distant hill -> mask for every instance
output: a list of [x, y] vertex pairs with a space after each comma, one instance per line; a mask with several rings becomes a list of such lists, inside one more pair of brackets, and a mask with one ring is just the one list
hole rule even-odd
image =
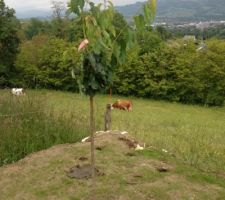
[[[177, 22], [186, 21], [197, 21], [220, 20], [225, 20], [225, 0], [158, 0], [157, 13], [157, 21]], [[116, 7], [118, 11], [122, 13], [129, 20], [140, 9], [143, 3], [141, 2], [137, 2], [137, 3], [129, 5]]]
[[43, 10], [33, 9], [31, 10], [16, 10], [16, 16], [20, 19], [38, 18], [42, 19], [51, 17], [52, 15], [52, 11], [50, 10]]
[[[177, 22], [188, 21], [198, 21], [221, 20], [225, 20], [225, 0], [158, 0], [157, 13], [157, 21]], [[141, 11], [142, 6], [143, 2], [136, 2], [138, 3], [122, 6], [117, 6], [116, 9], [124, 15], [126, 19], [131, 20], [133, 15]], [[28, 11], [17, 10], [17, 16], [20, 18], [32, 18], [30, 17], [47, 18], [53, 14], [51, 10], [47, 11], [39, 10], [26, 10]]]

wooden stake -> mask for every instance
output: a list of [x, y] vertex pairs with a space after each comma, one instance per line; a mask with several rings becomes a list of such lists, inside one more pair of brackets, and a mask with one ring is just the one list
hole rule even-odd
[[104, 118], [105, 122], [105, 129], [103, 130], [107, 131], [110, 130], [111, 126], [111, 104], [107, 104], [106, 106], [106, 110]]
[[91, 158], [92, 174], [93, 179], [95, 175], [95, 157], [94, 140], [95, 127], [94, 116], [94, 105], [93, 100], [94, 102], [94, 97], [92, 96], [90, 96], [90, 127], [91, 143]]

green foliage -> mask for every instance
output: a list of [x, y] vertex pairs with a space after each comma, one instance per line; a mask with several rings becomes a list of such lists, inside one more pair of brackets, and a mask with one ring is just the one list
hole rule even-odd
[[[64, 56], [63, 58], [64, 51], [68, 48], [72, 48], [73, 45], [71, 44], [66, 43], [64, 40], [60, 39], [52, 39], [48, 41], [48, 42], [43, 48], [41, 52], [41, 59], [39, 65], [39, 69], [38, 80], [40, 80], [40, 85], [45, 88], [63, 89], [66, 90], [76, 90], [76, 86], [73, 82], [71, 75], [71, 68], [73, 67], [73, 63], [69, 59], [68, 62], [70, 63], [65, 63]], [[76, 57], [75, 53], [74, 56]]]
[[144, 31], [146, 32], [137, 35], [137, 39], [138, 43], [141, 48], [139, 54], [139, 55], [143, 55], [143, 54], [152, 52], [156, 51], [160, 49], [160, 47], [163, 43], [162, 39], [161, 39], [159, 34], [156, 33], [158, 32], [148, 31]]
[[[23, 85], [34, 88], [40, 87], [43, 88], [48, 88], [66, 90], [77, 90], [77, 86], [74, 82], [71, 76], [71, 69], [78, 63], [80, 58], [74, 45], [66, 42], [64, 40], [60, 39], [53, 38], [51, 39], [44, 35], [40, 35], [35, 37], [30, 41], [28, 41], [21, 46], [21, 51], [17, 58], [17, 69], [20, 73], [23, 78]], [[63, 53], [67, 50], [67, 54]], [[70, 55], [70, 57], [67, 56]]]
[[68, 22], [68, 23], [65, 29], [65, 39], [70, 42], [77, 42], [82, 40], [83, 38], [83, 29], [82, 25], [78, 19], [76, 18], [72, 19]]
[[14, 14], [15, 14], [15, 11], [5, 6], [4, 0], [0, 0], [0, 87], [6, 86], [10, 85], [10, 80], [14, 75], [15, 70], [14, 67], [14, 63], [16, 55], [18, 51], [18, 47], [19, 41], [17, 34], [20, 25]]
[[207, 42], [207, 50], [202, 52], [199, 52], [195, 63], [198, 68], [198, 77], [201, 81], [203, 85], [201, 92], [202, 92], [203, 99], [203, 103], [209, 105], [219, 105], [223, 104], [225, 95], [225, 57], [224, 59], [225, 51], [225, 41], [213, 40], [211, 40]]
[[143, 4], [143, 8], [144, 14], [140, 14], [136, 16], [134, 16], [134, 20], [136, 28], [138, 31], [142, 32], [147, 28], [145, 27], [151, 25], [151, 24], [153, 21], [155, 17], [156, 7], [157, 1], [155, 0], [148, 0], [147, 3]]
[[[133, 30], [127, 23], [122, 15], [116, 12], [111, 4], [104, 10], [101, 4], [88, 3], [90, 10], [85, 12], [84, 8], [83, 1], [71, 1], [70, 11], [75, 13], [77, 17], [60, 18], [60, 17], [48, 22], [44, 22], [32, 19], [29, 24], [23, 23], [24, 29], [30, 33], [29, 41], [24, 41], [20, 47], [20, 52], [17, 58], [15, 70], [13, 64], [13, 57], [9, 61], [6, 56], [1, 61], [1, 72], [4, 72], [5, 76], [1, 76], [0, 82], [8, 83], [12, 83], [17, 86], [37, 88], [37, 87], [77, 91], [78, 89], [88, 95], [94, 96], [98, 92], [104, 92], [110, 87], [114, 87], [114, 93], [159, 99], [187, 103], [207, 105], [222, 105], [224, 101], [224, 57], [224, 40], [212, 40], [206, 41], [206, 48], [199, 51], [197, 51], [200, 42], [178, 40], [168, 41], [171, 37], [170, 33], [162, 27], [158, 27], [154, 30], [147, 25], [153, 21], [153, 8], [154, 1], [149, 1], [144, 8], [144, 14], [135, 17], [137, 30]], [[79, 53], [77, 49], [80, 42], [85, 39], [89, 39], [89, 44]], [[11, 62], [10, 67], [3, 66], [4, 59]], [[195, 30], [190, 30], [192, 34], [195, 34]], [[201, 33], [196, 33], [201, 38]], [[73, 77], [75, 81], [71, 78], [71, 71]], [[16, 76], [11, 72], [16, 72]], [[58, 26], [62, 28], [59, 31]], [[207, 36], [208, 33], [203, 34]]]
[[50, 21], [44, 21], [34, 18], [33, 17], [30, 21], [26, 22], [26, 26], [24, 29], [24, 33], [27, 40], [30, 40], [35, 36], [39, 34], [42, 34], [49, 35], [49, 37], [55, 37], [68, 40], [71, 40], [71, 33], [69, 32], [72, 24], [70, 20], [66, 18], [65, 19], [59, 18], [54, 18]]
[[101, 10], [101, 4], [96, 5], [92, 2], [89, 3], [90, 9], [89, 13], [83, 13], [82, 10], [84, 5], [84, 1], [71, 1], [70, 6], [71, 11], [75, 12], [79, 16], [78, 19], [83, 25], [83, 32], [84, 38], [86, 38], [90, 41], [86, 51], [83, 55], [83, 62], [80, 67], [80, 73], [76, 74], [78, 82], [83, 93], [94, 96], [97, 92], [107, 88], [111, 84], [112, 80], [111, 76], [112, 72], [112, 67], [114, 67], [112, 62], [119, 58], [120, 54], [118, 44], [116, 40], [116, 32], [115, 28], [113, 24], [114, 10], [112, 5], [105, 10]]
[[157, 26], [156, 29], [157, 34], [158, 33], [161, 38], [162, 39], [166, 41], [167, 40], [172, 38], [172, 33], [164, 27], [162, 26]]
[[196, 51], [197, 48], [194, 42], [186, 42], [177, 40], [165, 45], [160, 45], [156, 51], [145, 52], [142, 56], [138, 56], [142, 50], [142, 49], [135, 53], [131, 53], [128, 58], [128, 62], [122, 66], [120, 66], [116, 73], [114, 89], [118, 93], [126, 95], [134, 95], [144, 97], [187, 103], [207, 105], [214, 105], [219, 106], [223, 104], [225, 97], [225, 91], [224, 87], [225, 81], [225, 58], [221, 55], [224, 55], [225, 47], [224, 42], [216, 40], [209, 41], [207, 44], [207, 49], [200, 51]]
[[29, 23], [25, 30], [25, 35], [28, 40], [32, 39], [34, 36], [45, 32], [44, 22], [38, 19], [34, 18], [32, 18]]
[[[78, 15], [78, 19], [83, 26], [83, 32], [84, 38], [88, 39], [89, 43], [83, 55], [83, 63], [80, 68], [80, 72], [77, 76], [78, 83], [83, 92], [88, 95], [93, 96], [99, 91], [106, 89], [112, 85], [112, 75], [117, 65], [122, 63], [125, 61], [127, 48], [130, 46], [134, 38], [131, 30], [123, 20], [123, 18], [117, 14], [115, 14], [114, 8], [111, 2], [106, 9], [102, 10], [102, 4], [95, 4], [92, 2], [85, 2], [84, 0], [71, 0], [69, 6], [71, 11]], [[145, 15], [134, 18], [137, 22], [137, 28], [142, 31], [145, 24], [149, 22], [151, 18], [151, 5], [145, 6]], [[119, 17], [119, 22], [125, 25], [125, 27], [121, 27], [123, 29], [118, 32], [118, 27], [120, 27], [120, 23], [116, 28], [117, 23], [115, 23], [115, 16]], [[84, 12], [83, 10], [85, 3], [91, 8], [88, 12]]]
[[76, 13], [78, 15], [80, 15], [83, 10], [85, 4], [85, 0], [71, 0], [68, 6], [69, 6], [70, 11]]
[[19, 73], [18, 72], [18, 76], [20, 82], [19, 86], [20, 85], [24, 87], [35, 88], [39, 86], [38, 76], [40, 72], [39, 65], [40, 67], [40, 62], [42, 58], [42, 49], [46, 44], [50, 38], [46, 35], [38, 35], [36, 36], [35, 36], [30, 40], [23, 42], [20, 46], [20, 52], [17, 57], [16, 62], [16, 68]]
[[[125, 37], [129, 37], [129, 34], [126, 35], [127, 31], [129, 31], [129, 26], [125, 19], [123, 15], [115, 11], [113, 19], [113, 22], [112, 22], [115, 28], [116, 33], [117, 37], [117, 41], [120, 42], [124, 41], [127, 38]], [[128, 40], [130, 41], [129, 38]]]

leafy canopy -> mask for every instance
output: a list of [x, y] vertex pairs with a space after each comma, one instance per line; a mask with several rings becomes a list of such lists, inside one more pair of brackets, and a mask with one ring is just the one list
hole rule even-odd
[[19, 41], [17, 34], [20, 25], [14, 14], [16, 12], [12, 9], [8, 8], [5, 4], [3, 0], [0, 0], [0, 86], [5, 86], [9, 84], [7, 80], [11, 77], [13, 70], [13, 66], [16, 55], [18, 51], [18, 47]]
[[[108, 0], [107, 7], [103, 10], [103, 3], [95, 4], [91, 1], [79, 0], [71, 0], [69, 4], [69, 10], [77, 15], [77, 19], [82, 26], [84, 39], [88, 39], [89, 43], [86, 49], [82, 53], [80, 70], [72, 71], [78, 82], [81, 91], [88, 95], [93, 96], [98, 92], [108, 88], [112, 83], [112, 75], [117, 65], [123, 63], [126, 57], [126, 51], [131, 47], [134, 42], [134, 31], [129, 27], [124, 27], [119, 33], [116, 30], [113, 19], [115, 15], [114, 5]], [[144, 15], [140, 15], [135, 18], [136, 29], [141, 31], [145, 29], [146, 24], [151, 23], [153, 19], [156, 0], [149, 0], [144, 6]], [[84, 8], [89, 8], [88, 10]], [[123, 37], [119, 36], [123, 35]]]

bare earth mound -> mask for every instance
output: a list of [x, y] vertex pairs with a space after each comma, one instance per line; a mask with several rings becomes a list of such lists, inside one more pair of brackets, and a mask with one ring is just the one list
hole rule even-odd
[[[135, 152], [132, 143], [138, 142], [129, 136], [120, 134], [120, 132], [115, 132], [97, 134], [95, 142], [96, 148], [96, 165], [97, 173], [95, 194], [96, 200], [109, 200], [113, 199], [118, 200], [162, 200], [191, 199], [189, 200], [210, 199], [219, 199], [223, 191], [222, 187], [212, 184], [195, 182], [188, 179], [183, 175], [176, 172], [177, 165], [166, 160], [144, 155], [142, 152]], [[38, 199], [57, 200], [65, 200], [69, 199], [74, 200], [86, 200], [91, 199], [92, 185], [91, 179], [80, 177], [80, 179], [74, 179], [69, 176], [74, 171], [71, 171], [74, 167], [79, 169], [86, 165], [89, 172], [88, 166], [90, 159], [90, 142], [84, 143], [58, 145], [49, 149], [35, 153], [16, 163], [6, 166], [0, 168], [0, 200], [24, 200], [34, 200]]]

